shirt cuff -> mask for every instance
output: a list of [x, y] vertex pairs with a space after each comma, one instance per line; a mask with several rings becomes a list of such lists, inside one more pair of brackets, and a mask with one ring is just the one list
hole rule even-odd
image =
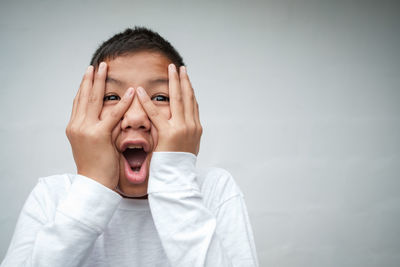
[[112, 217], [122, 198], [119, 194], [102, 185], [94, 180], [81, 175], [76, 175], [68, 194], [64, 200], [58, 207], [58, 211], [85, 224], [99, 232], [103, 232]]
[[153, 152], [150, 165], [150, 171], [148, 187], [148, 194], [159, 192], [168, 192], [186, 190], [199, 190], [196, 178], [196, 167], [195, 167], [197, 158], [194, 154], [186, 152]]

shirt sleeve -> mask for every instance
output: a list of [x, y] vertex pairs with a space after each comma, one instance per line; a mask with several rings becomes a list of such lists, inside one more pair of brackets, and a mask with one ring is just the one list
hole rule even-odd
[[212, 212], [205, 206], [202, 195], [197, 182], [195, 169], [196, 159], [194, 154], [182, 152], [157, 152], [153, 154], [150, 166], [150, 174], [148, 190], [149, 202], [154, 222], [163, 246], [171, 266], [244, 266], [248, 267], [258, 266], [258, 262], [252, 233], [245, 204], [241, 194], [234, 195], [219, 205], [216, 212]]
[[97, 238], [101, 234], [111, 218], [120, 201], [121, 197], [116, 193], [93, 180], [77, 174], [65, 198], [55, 208], [55, 213], [49, 214], [49, 206], [54, 205], [54, 201], [45, 182], [41, 179], [29, 196], [20, 214], [13, 237], [5, 258], [1, 265], [2, 267], [29, 266], [80, 266], [87, 258]]

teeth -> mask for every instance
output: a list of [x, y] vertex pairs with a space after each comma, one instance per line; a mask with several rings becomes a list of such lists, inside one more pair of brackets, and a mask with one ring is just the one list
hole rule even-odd
[[144, 148], [140, 145], [129, 145], [128, 148], [131, 149], [142, 149]]

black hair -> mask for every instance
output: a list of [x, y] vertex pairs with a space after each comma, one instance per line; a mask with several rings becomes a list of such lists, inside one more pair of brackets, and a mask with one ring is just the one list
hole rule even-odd
[[174, 47], [166, 40], [157, 33], [147, 28], [137, 26], [133, 28], [128, 28], [124, 31], [113, 36], [101, 44], [95, 52], [92, 57], [90, 64], [96, 67], [103, 61], [113, 59], [117, 57], [137, 52], [147, 51], [160, 53], [172, 61], [175, 65], [178, 68], [184, 64], [183, 59]]

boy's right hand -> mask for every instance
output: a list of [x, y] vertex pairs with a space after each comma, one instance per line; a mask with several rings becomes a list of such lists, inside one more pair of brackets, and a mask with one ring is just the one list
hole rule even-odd
[[83, 78], [77, 94], [73, 102], [73, 107], [71, 117], [68, 125], [66, 129], [66, 133], [72, 148], [73, 155], [77, 168], [77, 172], [96, 181], [113, 190], [115, 189], [118, 183], [119, 175], [119, 153], [115, 146], [115, 141], [112, 136], [112, 131], [118, 124], [124, 114], [131, 104], [134, 92], [133, 88], [129, 88], [118, 104], [114, 106], [112, 111], [105, 116], [100, 117], [103, 106], [103, 101], [105, 89], [105, 82], [107, 74], [107, 65], [103, 61], [99, 66], [97, 73], [94, 76], [94, 66], [89, 66]]

